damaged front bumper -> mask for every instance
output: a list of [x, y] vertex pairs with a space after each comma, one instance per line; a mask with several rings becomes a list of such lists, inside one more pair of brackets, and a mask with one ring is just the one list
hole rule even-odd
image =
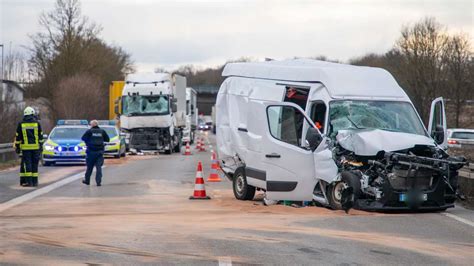
[[[365, 171], [360, 171], [362, 178], [361, 186], [362, 190], [360, 196], [354, 198], [353, 207], [357, 209], [372, 211], [432, 211], [443, 210], [453, 207], [456, 197], [458, 169], [466, 163], [465, 159], [452, 157], [448, 159], [438, 159], [419, 156], [396, 153], [385, 153], [384, 159], [380, 161], [369, 160], [368, 164], [373, 166]], [[367, 183], [364, 187], [363, 177], [366, 177]]]
[[433, 185], [433, 189], [420, 191], [416, 190], [400, 191], [395, 190], [388, 182], [383, 186], [382, 197], [378, 199], [359, 199], [354, 202], [354, 208], [362, 210], [373, 211], [408, 211], [412, 210], [417, 211], [431, 211], [444, 210], [448, 208], [454, 207], [454, 203], [456, 196], [454, 192], [450, 191], [451, 189], [445, 184], [443, 180], [438, 180], [436, 184]]

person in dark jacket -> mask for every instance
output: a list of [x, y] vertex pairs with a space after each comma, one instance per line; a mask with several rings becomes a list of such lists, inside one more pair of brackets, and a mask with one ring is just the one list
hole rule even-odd
[[22, 159], [20, 170], [20, 186], [38, 186], [38, 177], [39, 179], [38, 167], [39, 161], [43, 146], [43, 134], [41, 126], [35, 115], [35, 110], [31, 107], [25, 107], [23, 119], [18, 125], [16, 130], [15, 145], [15, 149], [18, 155], [21, 153]]
[[89, 186], [90, 182], [90, 177], [92, 173], [94, 166], [96, 167], [96, 182], [97, 186], [101, 186], [102, 178], [102, 167], [104, 160], [104, 151], [105, 143], [110, 141], [109, 137], [104, 129], [99, 128], [97, 120], [92, 120], [90, 123], [91, 128], [85, 132], [81, 139], [85, 142], [87, 147], [86, 154], [86, 160], [87, 168], [84, 180], [81, 182]]

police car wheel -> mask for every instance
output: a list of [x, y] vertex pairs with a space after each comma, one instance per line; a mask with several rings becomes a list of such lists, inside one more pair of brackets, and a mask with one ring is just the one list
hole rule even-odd
[[243, 168], [238, 168], [235, 172], [233, 176], [233, 189], [235, 198], [241, 200], [251, 200], [254, 198], [255, 192], [255, 187], [248, 185], [246, 177]]

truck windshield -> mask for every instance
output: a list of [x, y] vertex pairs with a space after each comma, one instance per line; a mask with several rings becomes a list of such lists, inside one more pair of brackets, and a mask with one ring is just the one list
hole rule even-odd
[[415, 110], [411, 104], [406, 102], [386, 101], [361, 101], [343, 100], [341, 101], [334, 101], [330, 103], [329, 120], [329, 136], [334, 138], [339, 130], [350, 129], [378, 129], [397, 132], [401, 132], [422, 135], [426, 136], [424, 128]]
[[164, 115], [169, 114], [169, 103], [168, 96], [164, 95], [160, 95], [144, 96], [138, 95], [140, 96], [123, 96], [122, 100], [123, 112], [124, 115], [134, 116], [147, 115]]

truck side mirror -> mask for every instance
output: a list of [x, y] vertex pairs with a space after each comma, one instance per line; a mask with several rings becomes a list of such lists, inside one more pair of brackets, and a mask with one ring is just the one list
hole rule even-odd
[[310, 149], [314, 152], [316, 149], [320, 144], [322, 140], [323, 139], [321, 135], [317, 130], [317, 129], [313, 127], [309, 127], [307, 132], [306, 137], [307, 144], [308, 144]]
[[437, 125], [435, 129], [436, 130], [432, 132], [432, 137], [435, 141], [438, 144], [442, 144], [444, 141], [444, 130], [443, 126], [439, 125]]
[[172, 102], [171, 104], [171, 108], [173, 113], [177, 112], [177, 108], [178, 110], [176, 102]]

